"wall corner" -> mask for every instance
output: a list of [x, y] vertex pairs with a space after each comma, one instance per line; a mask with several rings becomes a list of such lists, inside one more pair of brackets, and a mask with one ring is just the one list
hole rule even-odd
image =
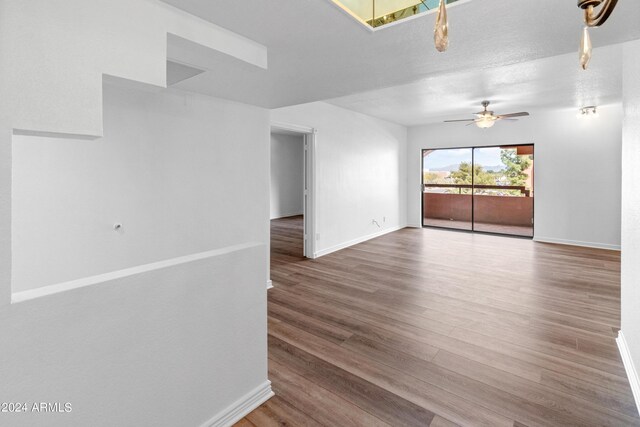
[[11, 255], [12, 243], [12, 223], [11, 218], [12, 208], [11, 204], [12, 198], [12, 133], [10, 129], [0, 123], [0, 307], [11, 303], [11, 275], [12, 259]]

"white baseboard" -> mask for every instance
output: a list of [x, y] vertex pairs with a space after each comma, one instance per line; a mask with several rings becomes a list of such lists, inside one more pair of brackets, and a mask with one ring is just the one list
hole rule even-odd
[[221, 413], [215, 416], [211, 419], [205, 422], [201, 427], [229, 427], [239, 421], [274, 395], [272, 390], [270, 381], [267, 381], [256, 388], [233, 404]]
[[329, 248], [318, 251], [314, 254], [314, 259], [346, 248], [366, 241], [389, 233], [397, 231], [406, 227], [405, 225], [385, 229], [375, 233], [358, 238], [336, 245]]
[[532, 239], [537, 242], [559, 244], [565, 245], [586, 247], [602, 249], [620, 251], [622, 246], [602, 243], [600, 243], [579, 241], [546, 237], [540, 237], [536, 236]]
[[267, 290], [271, 289], [275, 286], [273, 286], [273, 282], [272, 280], [268, 280], [267, 283]]
[[616, 340], [618, 347], [630, 384], [639, 414], [640, 414], [640, 379], [636, 370], [627, 344], [623, 332], [619, 330], [618, 336]]

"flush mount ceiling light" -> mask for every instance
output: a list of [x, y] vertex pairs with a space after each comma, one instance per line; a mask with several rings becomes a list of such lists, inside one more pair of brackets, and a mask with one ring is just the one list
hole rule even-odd
[[597, 107], [595, 106], [589, 106], [585, 107], [581, 107], [579, 111], [578, 118], [589, 117], [598, 117]]
[[619, 0], [578, 0], [578, 7], [584, 10], [584, 16], [585, 26], [583, 29], [579, 52], [580, 64], [584, 71], [587, 69], [592, 56], [592, 45], [589, 33], [589, 28], [598, 27], [604, 24], [611, 15]]

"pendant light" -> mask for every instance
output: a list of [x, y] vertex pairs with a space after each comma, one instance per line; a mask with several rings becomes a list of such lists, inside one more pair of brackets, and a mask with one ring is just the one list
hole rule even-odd
[[583, 70], [587, 70], [588, 66], [592, 56], [592, 45], [590, 37], [587, 26], [585, 26], [583, 30], [583, 34], [581, 40], [579, 54], [580, 64]]
[[445, 52], [447, 49], [449, 44], [448, 29], [448, 20], [446, 6], [446, 0], [440, 0], [439, 6], [434, 33], [434, 40], [436, 49], [440, 52]]
[[[598, 27], [604, 24], [610, 16], [617, 4], [618, 0], [578, 0], [578, 7], [584, 10], [584, 14], [585, 26], [583, 30], [579, 53], [580, 65], [585, 70], [587, 69], [592, 56], [592, 45], [589, 33], [589, 28]], [[597, 7], [601, 8], [596, 12]]]

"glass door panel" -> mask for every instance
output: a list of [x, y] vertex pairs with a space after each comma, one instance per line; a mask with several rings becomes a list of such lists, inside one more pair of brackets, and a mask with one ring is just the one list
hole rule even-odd
[[534, 181], [534, 154], [532, 145], [493, 147], [474, 148], [474, 164], [473, 215], [474, 231], [533, 237]]
[[473, 230], [472, 221], [472, 179], [473, 149], [469, 148], [458, 149], [423, 150], [423, 226], [442, 227], [466, 230]]

